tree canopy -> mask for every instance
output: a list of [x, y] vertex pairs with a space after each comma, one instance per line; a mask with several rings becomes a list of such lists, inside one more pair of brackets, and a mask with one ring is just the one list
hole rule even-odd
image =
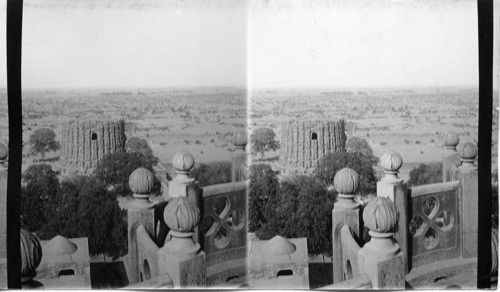
[[262, 228], [267, 223], [268, 213], [266, 209], [273, 208], [269, 203], [270, 199], [276, 197], [278, 192], [279, 184], [277, 173], [273, 171], [269, 165], [265, 164], [252, 164], [250, 168], [249, 201], [248, 205], [249, 231], [254, 232]]
[[427, 184], [437, 183], [442, 182], [442, 167], [441, 163], [436, 162], [427, 164], [423, 163], [416, 167], [411, 170], [409, 174], [410, 177], [407, 183], [409, 187]]
[[201, 163], [197, 166], [193, 168], [191, 172], [191, 176], [196, 179], [201, 187], [218, 184], [231, 182], [231, 162], [221, 161], [223, 162], [217, 162]]
[[356, 171], [360, 177], [360, 184], [357, 193], [363, 195], [376, 193], [376, 185], [377, 181], [371, 160], [366, 156], [358, 152], [333, 152], [335, 153], [330, 153], [323, 157], [318, 163], [317, 167], [314, 171], [313, 174], [320, 183], [325, 187], [332, 186], [335, 175], [340, 169], [347, 167]]
[[250, 137], [251, 147], [251, 153], [255, 155], [255, 154], [260, 153], [261, 155], [261, 160], [265, 159], [264, 158], [265, 152], [272, 151], [279, 149], [279, 142], [275, 140], [275, 133], [272, 129], [268, 128], [259, 128], [252, 132]]
[[127, 152], [130, 153], [139, 153], [146, 157], [152, 165], [156, 165], [158, 163], [159, 159], [155, 156], [153, 155], [153, 151], [145, 139], [143, 139], [136, 137], [132, 137], [129, 139], [127, 139], [125, 147]]
[[42, 128], [34, 131], [34, 132], [31, 136], [30, 134], [29, 143], [31, 146], [30, 152], [34, 155], [41, 154], [42, 160], [43, 161], [45, 157], [45, 153], [51, 151], [56, 151], [60, 149], [60, 143], [55, 140], [56, 134], [50, 129], [46, 128]]
[[[93, 174], [99, 181], [103, 182], [106, 186], [111, 188], [113, 193], [120, 196], [127, 196], [132, 194], [128, 184], [128, 181], [131, 173], [136, 169], [142, 167], [148, 169], [154, 174], [155, 172], [149, 159], [140, 153], [132, 152], [133, 153], [123, 152], [121, 153], [111, 153], [102, 158], [99, 162]], [[155, 176], [154, 186], [152, 192], [154, 194], [159, 194], [161, 189], [161, 184]]]
[[347, 152], [358, 152], [369, 158], [372, 163], [372, 165], [376, 165], [378, 163], [379, 159], [378, 157], [374, 156], [372, 148], [371, 148], [366, 140], [362, 138], [356, 137], [352, 137], [347, 140], [346, 144], [346, 148]]

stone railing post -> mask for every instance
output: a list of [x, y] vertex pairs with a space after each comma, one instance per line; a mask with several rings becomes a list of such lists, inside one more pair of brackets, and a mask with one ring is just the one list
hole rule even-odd
[[384, 197], [389, 199], [394, 203], [399, 214], [399, 218], [395, 233], [395, 240], [398, 242], [403, 253], [407, 264], [405, 266], [405, 274], [409, 271], [411, 264], [411, 258], [408, 254], [408, 247], [410, 236], [409, 238], [407, 226], [409, 218], [408, 201], [406, 189], [406, 184], [404, 184], [403, 179], [399, 178], [399, 170], [403, 164], [403, 160], [400, 154], [391, 150], [380, 157], [380, 164], [384, 169], [385, 176], [377, 184], [377, 197]]
[[396, 207], [394, 203], [388, 199], [383, 197], [375, 197], [364, 207], [363, 218], [364, 223], [370, 230], [371, 240], [364, 245], [358, 252], [358, 261], [359, 273], [368, 275], [371, 281], [372, 288], [389, 289], [387, 288], [405, 289], [404, 256], [399, 247], [399, 244], [394, 240], [392, 232], [397, 225], [398, 215]]
[[[193, 238], [194, 233], [193, 231], [200, 221], [200, 213], [198, 207], [191, 201], [188, 198], [180, 196], [174, 198], [169, 202], [164, 211], [164, 218], [165, 222], [170, 229], [169, 235], [170, 239], [166, 241], [163, 247], [161, 247], [158, 253], [158, 271], [159, 277], [165, 277], [167, 274], [172, 280], [174, 288], [185, 288], [189, 283], [186, 284], [183, 279], [191, 277], [183, 274], [186, 270], [182, 263], [196, 258], [200, 258], [199, 265], [190, 265], [188, 271], [190, 275], [206, 275], [205, 270], [205, 253], [201, 250], [201, 246]], [[197, 279], [198, 283], [204, 286], [206, 279]]]
[[8, 148], [4, 145], [0, 143], [0, 217], [1, 215], [0, 222], [0, 289], [7, 289], [7, 223], [7, 216], [6, 218], [7, 210], [7, 179], [8, 171], [4, 164], [7, 160], [8, 154]]
[[169, 191], [167, 201], [173, 198], [178, 197], [187, 197], [199, 207], [198, 203], [199, 199], [198, 197], [199, 189], [197, 183], [194, 178], [190, 176], [190, 171], [194, 166], [195, 162], [194, 158], [191, 153], [183, 150], [175, 154], [172, 160], [172, 164], [175, 169], [176, 176], [169, 182]]
[[235, 134], [234, 140], [235, 150], [232, 156], [231, 167], [231, 181], [234, 182], [240, 181], [240, 172], [239, 170], [241, 165], [247, 164], [248, 155], [245, 149], [248, 142], [247, 134], [245, 131], [241, 131]]
[[462, 241], [462, 258], [470, 258], [477, 257], [478, 229], [478, 170], [474, 163], [477, 153], [477, 146], [472, 143], [468, 142], [460, 146], [458, 150], [462, 163], [457, 172], [461, 187], [461, 209]]
[[128, 226], [128, 271], [129, 284], [133, 284], [139, 282], [140, 278], [140, 267], [136, 234], [136, 230], [139, 225], [144, 225], [147, 231], [151, 234], [155, 234], [154, 208], [155, 204], [149, 200], [150, 193], [153, 187], [154, 177], [150, 171], [144, 168], [138, 168], [129, 176], [129, 186], [133, 193], [134, 200], [130, 203], [127, 216]]
[[444, 138], [444, 144], [446, 148], [443, 154], [442, 168], [443, 176], [443, 182], [447, 182], [451, 180], [450, 170], [453, 165], [460, 165], [460, 159], [459, 155], [457, 151], [457, 146], [459, 143], [459, 135], [454, 132], [448, 132]]
[[341, 234], [341, 230], [344, 225], [348, 225], [359, 240], [362, 235], [362, 231], [363, 227], [361, 221], [360, 204], [354, 201], [354, 194], [359, 186], [359, 175], [353, 170], [349, 168], [343, 168], [337, 172], [334, 178], [334, 188], [338, 193], [337, 200], [332, 211], [332, 243], [333, 251], [332, 255], [333, 267], [333, 283], [335, 283], [344, 281]]

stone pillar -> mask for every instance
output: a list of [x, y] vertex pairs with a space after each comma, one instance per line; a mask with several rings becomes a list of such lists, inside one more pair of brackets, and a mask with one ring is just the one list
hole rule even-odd
[[359, 176], [354, 170], [347, 168], [343, 168], [337, 172], [334, 178], [334, 188], [338, 193], [337, 200], [332, 211], [332, 244], [333, 250], [332, 254], [333, 268], [333, 283], [336, 283], [344, 281], [343, 274], [344, 276], [342, 253], [341, 230], [344, 225], [348, 225], [357, 237], [361, 239], [363, 227], [361, 221], [361, 217], [360, 204], [354, 201], [354, 194], [359, 186]]
[[445, 152], [443, 154], [442, 170], [443, 174], [443, 182], [451, 181], [450, 170], [453, 165], [460, 165], [460, 158], [456, 148], [459, 143], [459, 135], [454, 132], [448, 132], [444, 139], [444, 144], [446, 148]]
[[[200, 207], [199, 194], [199, 190], [198, 183], [195, 179], [190, 176], [190, 171], [193, 167], [195, 163], [194, 157], [188, 152], [183, 150], [175, 154], [172, 160], [173, 167], [176, 169], [176, 176], [172, 180], [168, 182], [168, 193], [166, 198], [165, 196], [165, 201], [168, 201], [176, 197], [185, 197], [192, 201], [196, 206]], [[194, 231], [195, 235], [194, 237], [197, 242], [200, 242], [201, 238], [197, 227]]]
[[462, 241], [462, 258], [470, 258], [477, 257], [478, 231], [478, 170], [474, 163], [477, 153], [477, 147], [472, 143], [468, 142], [463, 145], [458, 150], [462, 163], [457, 172], [461, 187], [461, 209]]
[[240, 176], [239, 171], [241, 165], [247, 164], [247, 160], [248, 156], [247, 151], [246, 153], [245, 148], [248, 142], [247, 134], [244, 130], [236, 134], [234, 139], [235, 151], [232, 156], [231, 171], [231, 181], [236, 182], [240, 180]]
[[[201, 245], [193, 240], [194, 231], [200, 220], [200, 215], [198, 207], [191, 201], [188, 198], [180, 196], [172, 199], [165, 208], [164, 213], [164, 218], [165, 222], [170, 229], [168, 237], [170, 237], [160, 249], [158, 253], [158, 273], [159, 277], [164, 277], [168, 275], [172, 280], [174, 288], [197, 287], [201, 288], [205, 285], [206, 275], [205, 254], [201, 249]], [[194, 261], [198, 263], [197, 265], [185, 265], [190, 261]], [[189, 266], [189, 270], [185, 267]]]
[[400, 154], [391, 150], [383, 155], [380, 160], [380, 164], [384, 169], [385, 176], [377, 184], [377, 197], [384, 197], [389, 199], [394, 203], [399, 214], [399, 218], [395, 234], [395, 239], [398, 242], [406, 260], [405, 269], [406, 274], [411, 268], [411, 256], [409, 256], [409, 243], [411, 239], [408, 233], [409, 208], [406, 187], [402, 179], [398, 177], [399, 170], [403, 164], [403, 160]]
[[370, 229], [371, 240], [364, 245], [358, 252], [358, 261], [359, 273], [368, 275], [371, 281], [372, 288], [379, 289], [405, 289], [404, 256], [400, 249], [398, 244], [393, 237], [393, 231], [397, 225], [398, 215], [395, 204], [385, 197], [376, 197], [369, 202], [364, 208], [363, 215], [364, 224]]
[[1, 215], [0, 222], [0, 289], [8, 289], [7, 282], [7, 216], [6, 218], [7, 210], [7, 184], [8, 168], [3, 164], [7, 161], [8, 155], [8, 147], [0, 143], [0, 217]]
[[136, 234], [136, 230], [139, 225], [144, 225], [149, 234], [155, 234], [154, 208], [155, 204], [149, 200], [150, 193], [153, 186], [154, 178], [153, 174], [148, 170], [144, 168], [138, 168], [130, 175], [129, 182], [129, 186], [133, 193], [134, 199], [129, 205], [128, 214], [128, 271], [129, 284], [133, 284], [139, 282], [140, 278], [140, 267]]

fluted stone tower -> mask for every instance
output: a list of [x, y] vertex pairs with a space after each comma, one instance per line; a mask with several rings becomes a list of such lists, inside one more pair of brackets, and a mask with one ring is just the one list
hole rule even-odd
[[337, 120], [294, 121], [283, 121], [282, 128], [281, 149], [280, 158], [282, 169], [282, 173], [304, 173], [312, 171], [317, 165], [318, 161], [327, 154], [333, 152], [345, 152], [346, 135], [345, 134], [345, 123], [343, 119]]
[[125, 141], [126, 141], [124, 120], [108, 121], [90, 121], [92, 120], [81, 121], [75, 120], [67, 122], [62, 125], [62, 139], [61, 156], [60, 160], [64, 168], [68, 170], [81, 170], [85, 171], [97, 166], [98, 161], [106, 155], [110, 153], [125, 152]]

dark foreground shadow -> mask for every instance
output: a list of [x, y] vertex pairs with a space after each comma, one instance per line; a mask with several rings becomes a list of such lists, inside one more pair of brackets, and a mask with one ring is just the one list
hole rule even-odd
[[309, 263], [308, 268], [309, 266], [309, 283], [310, 289], [313, 289], [332, 284], [333, 282], [333, 266], [332, 262], [325, 262], [327, 263], [319, 262], [315, 262], [313, 263]]
[[125, 268], [123, 261], [117, 261], [108, 263], [100, 262], [90, 263], [91, 277], [91, 285], [92, 289], [113, 289], [125, 287], [129, 284]]

